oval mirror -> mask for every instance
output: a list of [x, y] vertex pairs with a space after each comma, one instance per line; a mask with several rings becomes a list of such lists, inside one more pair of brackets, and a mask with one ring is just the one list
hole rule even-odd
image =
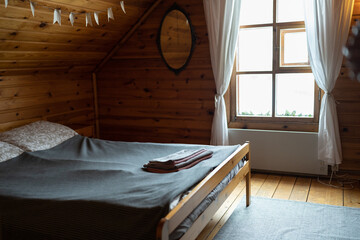
[[161, 23], [158, 38], [158, 45], [160, 53], [168, 68], [173, 71], [177, 74], [184, 69], [190, 60], [194, 45], [195, 41], [195, 37], [192, 26], [190, 20], [185, 12], [175, 3], [165, 14]]

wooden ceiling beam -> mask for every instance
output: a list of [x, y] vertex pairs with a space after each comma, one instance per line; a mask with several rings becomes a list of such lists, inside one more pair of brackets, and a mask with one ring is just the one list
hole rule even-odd
[[94, 73], [96, 74], [98, 71], [102, 69], [102, 68], [118, 50], [123, 44], [127, 42], [127, 41], [133, 34], [141, 25], [148, 17], [154, 10], [162, 1], [163, 0], [156, 0], [152, 5], [142, 16], [137, 22], [120, 40], [107, 55], [96, 67], [93, 72]]

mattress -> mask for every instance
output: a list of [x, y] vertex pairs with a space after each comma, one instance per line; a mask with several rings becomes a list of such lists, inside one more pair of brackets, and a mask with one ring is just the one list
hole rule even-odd
[[[16, 239], [16, 234], [22, 234], [29, 239], [116, 239], [151, 239], [155, 239], [155, 231], [159, 220], [167, 214], [170, 202], [178, 195], [185, 191], [205, 177], [207, 173], [229, 156], [239, 146], [222, 146], [218, 147], [201, 145], [140, 143], [117, 142], [92, 139], [80, 136], [75, 136], [55, 147], [48, 150], [34, 152], [30, 153], [26, 152], [15, 158], [0, 164], [0, 203], [1, 221], [3, 225], [3, 236]], [[151, 159], [164, 156], [186, 148], [195, 149], [202, 147], [214, 152], [212, 158], [202, 162], [190, 169], [174, 173], [163, 174], [149, 173], [142, 170], [141, 166]]]

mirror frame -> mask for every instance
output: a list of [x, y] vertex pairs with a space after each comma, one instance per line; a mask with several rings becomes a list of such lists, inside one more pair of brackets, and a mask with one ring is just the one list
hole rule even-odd
[[[180, 7], [177, 3], [174, 3], [165, 13], [161, 21], [160, 27], [158, 32], [157, 41], [157, 45], [162, 59], [165, 63], [167, 67], [177, 75], [186, 68], [192, 56], [194, 49], [196, 41], [196, 36], [190, 19], [189, 16], [185, 10]], [[179, 68], [174, 68], [170, 66], [164, 57], [161, 47], [161, 30], [165, 19], [169, 13], [174, 10], [177, 10], [184, 14], [188, 21], [191, 34], [191, 46], [189, 54], [185, 63]]]

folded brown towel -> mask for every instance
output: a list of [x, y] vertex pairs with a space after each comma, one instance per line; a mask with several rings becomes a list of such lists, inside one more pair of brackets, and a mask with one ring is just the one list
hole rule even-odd
[[212, 157], [212, 154], [204, 156], [201, 158], [196, 158], [198, 159], [189, 164], [182, 166], [184, 167], [169, 169], [163, 169], [151, 167], [145, 167], [143, 168], [145, 171], [157, 173], [165, 173], [178, 172], [178, 171], [190, 168], [194, 166], [200, 162], [204, 160], [208, 159]]
[[175, 172], [180, 170], [189, 168], [204, 160], [212, 157], [213, 152], [205, 149], [201, 149], [197, 150], [183, 150], [173, 154], [167, 156], [162, 158], [155, 159], [144, 165], [143, 168], [146, 171], [163, 173], [168, 172]]

